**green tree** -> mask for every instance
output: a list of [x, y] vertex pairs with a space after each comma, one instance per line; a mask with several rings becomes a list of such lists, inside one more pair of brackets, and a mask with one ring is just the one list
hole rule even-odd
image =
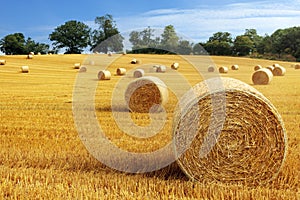
[[236, 54], [242, 56], [249, 55], [249, 53], [253, 51], [254, 47], [254, 42], [248, 37], [250, 36], [242, 35], [236, 37], [234, 43], [234, 49]]
[[90, 28], [85, 24], [81, 22], [79, 22], [75, 20], [71, 20], [62, 25], [57, 27], [49, 36], [49, 39], [54, 42], [53, 44], [57, 49], [66, 48], [66, 52], [65, 53], [71, 54], [73, 53], [78, 54], [82, 52], [84, 47], [85, 48], [89, 45], [90, 41]]
[[96, 17], [95, 22], [96, 25], [98, 25], [98, 29], [93, 31], [92, 36], [92, 41], [91, 50], [105, 53], [109, 51], [116, 51], [114, 52], [121, 51], [123, 48], [123, 42], [124, 38], [120, 35], [120, 32], [119, 32], [115, 22], [113, 19], [112, 15], [108, 14], [104, 15], [106, 16]]
[[188, 55], [192, 53], [193, 47], [191, 43], [187, 40], [180, 40], [178, 45], [177, 52], [179, 54], [184, 55]]
[[253, 43], [253, 47], [252, 50], [253, 52], [257, 52], [258, 47], [262, 41], [263, 39], [263, 37], [258, 35], [256, 29], [246, 29], [244, 35], [244, 36], [248, 36]]
[[24, 46], [25, 40], [25, 38], [23, 34], [21, 33], [13, 33], [15, 34], [10, 34], [6, 36], [2, 39], [1, 38], [0, 45], [0, 50], [4, 53], [8, 55], [17, 54], [26, 54], [25, 49], [25, 44]]
[[178, 46], [179, 42], [179, 37], [178, 37], [174, 27], [175, 26], [169, 25], [164, 28], [164, 31], [161, 36], [161, 45], [160, 43], [161, 48], [167, 51], [171, 52], [175, 52]]
[[139, 32], [140, 31], [132, 31], [129, 36], [130, 36], [129, 41], [132, 43], [133, 47], [131, 47], [135, 50], [139, 49], [152, 48], [157, 48], [160, 42], [160, 38], [159, 37], [155, 37], [154, 39], [154, 31], [156, 30], [149, 28], [151, 27], [147, 27], [147, 28]]
[[204, 46], [204, 47], [206, 50], [208, 52], [213, 55], [231, 55], [232, 53], [232, 48], [233, 44], [231, 34], [228, 32], [216, 32], [218, 33], [214, 33], [212, 37], [210, 37], [208, 41]]
[[203, 43], [198, 43], [194, 45], [193, 48], [193, 53], [196, 55], [206, 55], [207, 53], [205, 49], [202, 47], [206, 45]]
[[263, 36], [261, 41], [257, 46], [257, 52], [260, 54], [264, 54], [273, 52], [272, 51], [272, 40], [270, 36], [266, 34], [264, 37]]

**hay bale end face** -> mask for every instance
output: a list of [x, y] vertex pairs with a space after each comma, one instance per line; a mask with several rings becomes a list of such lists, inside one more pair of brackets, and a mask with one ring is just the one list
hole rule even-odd
[[231, 68], [233, 70], [238, 70], [239, 68], [239, 66], [237, 65], [232, 65]]
[[136, 69], [133, 74], [134, 79], [135, 78], [139, 78], [144, 76], [145, 74], [144, 70], [142, 69]]
[[286, 72], [286, 69], [284, 67], [280, 66], [276, 67], [275, 67], [272, 73], [273, 73], [274, 76], [284, 76]]
[[151, 76], [147, 76], [145, 77], [139, 78], [129, 83], [125, 92], [125, 100], [130, 111], [133, 112], [142, 113], [155, 112], [159, 112], [161, 108], [157, 105], [161, 105], [161, 106], [166, 104], [168, 100], [168, 91], [167, 87], [164, 82], [159, 79], [159, 78]]
[[116, 74], [119, 76], [126, 75], [126, 69], [124, 68], [119, 68], [116, 70]]
[[177, 62], [173, 63], [171, 66], [171, 69], [177, 70], [179, 67], [179, 63], [175, 63]]
[[260, 69], [256, 71], [252, 74], [252, 80], [255, 85], [266, 85], [270, 83], [271, 82], [273, 78], [273, 74], [272, 73], [269, 69], [263, 68], [261, 69]]
[[167, 66], [161, 65], [157, 67], [156, 70], [157, 73], [165, 73], [166, 71], [166, 67]]
[[33, 59], [33, 55], [29, 54], [28, 56], [27, 54], [27, 59]]
[[208, 72], [214, 72], [215, 71], [215, 67], [213, 66], [209, 66], [208, 68]]
[[223, 66], [219, 68], [219, 73], [228, 73], [228, 68]]
[[102, 70], [98, 72], [98, 80], [110, 80], [111, 79], [111, 75], [110, 71], [106, 70]]
[[27, 66], [21, 66], [21, 72], [24, 73], [29, 73], [29, 67]]
[[254, 67], [254, 71], [256, 71], [263, 68], [262, 67], [261, 65], [257, 65]]
[[295, 64], [294, 68], [296, 69], [300, 69], [300, 64]]
[[81, 63], [75, 63], [74, 65], [74, 69], [80, 69]]
[[79, 72], [83, 73], [86, 72], [87, 72], [87, 67], [83, 66], [81, 66], [79, 70]]
[[5, 65], [6, 64], [6, 60], [0, 60], [0, 65]]
[[[281, 169], [285, 159], [287, 147], [287, 140], [286, 131], [281, 117], [274, 106], [260, 93], [252, 87], [240, 81], [229, 78], [221, 78], [224, 89], [220, 90], [219, 88], [209, 89], [208, 83], [213, 86], [218, 78], [213, 78], [200, 83], [193, 87], [191, 91], [185, 94], [176, 107], [173, 123], [173, 137], [175, 141], [175, 149], [178, 156], [177, 163], [189, 178], [204, 183], [220, 182], [226, 184], [230, 183], [247, 185], [251, 186], [262, 185], [267, 183], [276, 177]], [[214, 98], [218, 100], [217, 105], [212, 104]], [[222, 121], [225, 123], [220, 123], [220, 116], [226, 116]], [[214, 130], [220, 130], [217, 134]]]

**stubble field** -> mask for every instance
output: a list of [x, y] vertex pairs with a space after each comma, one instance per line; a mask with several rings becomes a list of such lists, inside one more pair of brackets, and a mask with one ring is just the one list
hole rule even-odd
[[[72, 109], [73, 91], [78, 71], [72, 67], [78, 62], [83, 63], [92, 59], [96, 60], [95, 66], [89, 66], [97, 70], [97, 62], [112, 63], [108, 68], [112, 73], [112, 79], [108, 81], [97, 81], [97, 73], [93, 78], [98, 85], [95, 93], [95, 108], [97, 118], [107, 136], [111, 141], [122, 149], [132, 152], [150, 152], [161, 148], [169, 142], [172, 137], [171, 129], [173, 112], [177, 102], [175, 95], [171, 93], [169, 101], [166, 107], [167, 115], [165, 126], [158, 135], [147, 139], [137, 139], [122, 132], [117, 126], [111, 113], [111, 102], [112, 96], [118, 82], [122, 77], [115, 75], [115, 70], [119, 67], [127, 68], [129, 80], [133, 69], [139, 65], [130, 65], [131, 58], [141, 59], [143, 65], [163, 64], [169, 67], [171, 63], [176, 61], [180, 63], [179, 73], [183, 75], [190, 84], [194, 85], [203, 79], [189, 63], [188, 61], [200, 66], [203, 71], [207, 71], [207, 65], [200, 56], [187, 56], [183, 57], [171, 55], [127, 55], [122, 56], [114, 55], [110, 58], [106, 55], [48, 55], [36, 56], [32, 59], [26, 59], [26, 56], [3, 56], [7, 63], [0, 66], [0, 199], [9, 199], [299, 199], [300, 144], [300, 71], [291, 67], [292, 63], [284, 62], [276, 62], [288, 69], [284, 77], [275, 77], [270, 85], [262, 86], [252, 85], [251, 76], [256, 63], [266, 67], [275, 63], [275, 61], [227, 57], [211, 57], [212, 61], [218, 66], [224, 65], [229, 67], [233, 64], [238, 64], [240, 69], [221, 76], [236, 78], [254, 87], [268, 98], [278, 110], [284, 121], [288, 137], [288, 152], [283, 168], [276, 179], [266, 185], [255, 187], [248, 187], [243, 185], [193, 182], [186, 177], [175, 164], [158, 171], [142, 174], [130, 174], [117, 171], [102, 164], [90, 155], [81, 141], [75, 126]], [[151, 122], [148, 114], [138, 114], [132, 113], [131, 117], [138, 126], [145, 126]], [[21, 65], [29, 65], [30, 73], [20, 73]], [[168, 76], [168, 72], [157, 76]]]

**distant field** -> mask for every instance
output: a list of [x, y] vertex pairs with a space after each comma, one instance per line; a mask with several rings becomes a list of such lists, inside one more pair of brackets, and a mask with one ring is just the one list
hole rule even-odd
[[[94, 198], [103, 199], [299, 199], [300, 144], [300, 71], [290, 67], [294, 63], [276, 61], [248, 59], [248, 58], [186, 56], [184, 58], [172, 55], [128, 55], [121, 56], [90, 55], [49, 55], [35, 56], [32, 60], [22, 56], [1, 56], [0, 59], [6, 59], [6, 65], [0, 65], [0, 198], [25, 199], [90, 199]], [[266, 96], [278, 110], [284, 121], [288, 136], [288, 154], [282, 170], [276, 179], [267, 185], [254, 188], [238, 185], [205, 184], [200, 182], [191, 182], [174, 164], [162, 170], [144, 174], [127, 174], [113, 170], [105, 166], [91, 156], [82, 143], [75, 128], [72, 110], [72, 95], [78, 71], [73, 68], [74, 64], [87, 62], [91, 59], [95, 59], [94, 71], [98, 62], [102, 65], [113, 61], [108, 68], [112, 73], [112, 79], [108, 81], [99, 81], [95, 96], [96, 115], [104, 131], [112, 142], [124, 149], [134, 152], [148, 152], [161, 148], [171, 139], [172, 113], [177, 102], [175, 96], [171, 92], [169, 102], [166, 107], [167, 113], [167, 120], [165, 126], [158, 135], [149, 139], [137, 140], [125, 134], [118, 129], [110, 110], [112, 94], [121, 77], [115, 75], [115, 70], [119, 67], [124, 67], [129, 71], [137, 66], [129, 63], [133, 57], [142, 60], [142, 65], [163, 64], [169, 67], [172, 62], [180, 62], [179, 71], [192, 86], [203, 79], [189, 63], [191, 62], [205, 71], [210, 63], [214, 63], [218, 66], [226, 66], [230, 68], [233, 64], [239, 65], [240, 69], [221, 76], [236, 78], [254, 87]], [[278, 63], [287, 69], [286, 75], [282, 77], [275, 77], [270, 85], [262, 86], [252, 85], [251, 76], [254, 66], [259, 64], [265, 67]], [[131, 116], [135, 123], [141, 126], [147, 125], [150, 121], [148, 114], [132, 114]], [[20, 73], [21, 65], [29, 65], [30, 73]], [[97, 73], [93, 78], [97, 81]]]

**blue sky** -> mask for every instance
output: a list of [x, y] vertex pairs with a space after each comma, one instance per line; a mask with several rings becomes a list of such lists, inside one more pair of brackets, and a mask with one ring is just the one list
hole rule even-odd
[[178, 33], [190, 38], [195, 42], [204, 42], [214, 33], [220, 31], [228, 31], [234, 36], [244, 33], [245, 29], [250, 28], [255, 28], [260, 35], [270, 34], [279, 28], [285, 28], [295, 26], [300, 26], [300, 0], [281, 1], [277, 0], [255, 0], [251, 1], [237, 0], [224, 0], [226, 1], [214, 0], [207, 1], [199, 0], [130, 0], [132, 1], [120, 0], [109, 1], [97, 0], [70, 1], [56, 0], [43, 1], [33, 0], [19, 1], [13, 0], [1, 2], [0, 23], [0, 39], [8, 34], [18, 32], [24, 33], [25, 37], [30, 37], [38, 42], [51, 43], [48, 39], [49, 34], [58, 26], [69, 20], [77, 20], [83, 22], [94, 28], [94, 20], [96, 16], [102, 16], [108, 13], [112, 14], [121, 33], [128, 32], [150, 26], [154, 28], [162, 28], [167, 25], [172, 24]]

